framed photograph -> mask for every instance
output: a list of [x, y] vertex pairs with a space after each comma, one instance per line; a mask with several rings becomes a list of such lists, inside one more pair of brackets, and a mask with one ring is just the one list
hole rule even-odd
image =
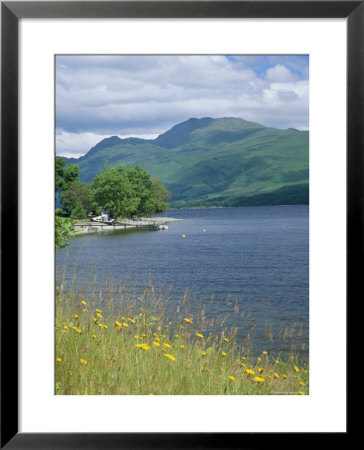
[[143, 448], [148, 446], [186, 448], [239, 447], [243, 436], [248, 447], [274, 434], [302, 433], [305, 440], [313, 432], [347, 434], [347, 300], [357, 292], [363, 267], [362, 256], [363, 38], [363, 3], [342, 1], [262, 1], [8, 2], [1, 3], [2, 56], [1, 121], [1, 256], [1, 446], [5, 448], [105, 448]]

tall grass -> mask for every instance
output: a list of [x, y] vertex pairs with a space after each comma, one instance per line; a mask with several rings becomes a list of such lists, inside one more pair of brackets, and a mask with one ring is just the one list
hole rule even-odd
[[[258, 355], [253, 351], [252, 336], [254, 332], [254, 323], [241, 343], [237, 341], [238, 329], [224, 327], [226, 318], [208, 319], [206, 310], [208, 306], [201, 303], [192, 315], [189, 309], [189, 297], [186, 292], [176, 305], [164, 296], [163, 289], [151, 282], [141, 295], [128, 294], [125, 284], [110, 283], [104, 291], [90, 293], [88, 289], [76, 292], [72, 289], [66, 291], [64, 281], [56, 288], [56, 325], [55, 338], [56, 368], [55, 393], [62, 395], [123, 395], [127, 394], [154, 395], [221, 395], [308, 394], [309, 377], [307, 364], [300, 360], [299, 354], [294, 351], [285, 358], [264, 349]], [[300, 334], [300, 325], [294, 324], [291, 328], [282, 330], [280, 337]], [[241, 320], [244, 315], [235, 303], [232, 307]], [[273, 332], [267, 324], [265, 332], [268, 336]]]

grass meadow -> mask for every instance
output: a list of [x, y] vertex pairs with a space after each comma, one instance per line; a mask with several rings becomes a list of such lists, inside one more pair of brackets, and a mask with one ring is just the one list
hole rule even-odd
[[[188, 309], [188, 295], [183, 296], [179, 305], [171, 311], [168, 299], [164, 299], [162, 290], [151, 282], [140, 297], [127, 295], [123, 285], [109, 289], [107, 295], [93, 295], [91, 299], [81, 292], [65, 291], [64, 284], [56, 288], [55, 331], [55, 393], [59, 395], [280, 395], [307, 395], [309, 391], [309, 368], [301, 359], [293, 350], [285, 359], [264, 349], [259, 355], [253, 353], [249, 333], [243, 343], [236, 341], [237, 330], [223, 328], [224, 319], [208, 321], [206, 317], [206, 306], [200, 305], [198, 314], [192, 315]], [[244, 316], [234, 305], [235, 313]], [[215, 329], [220, 331], [214, 334]]]

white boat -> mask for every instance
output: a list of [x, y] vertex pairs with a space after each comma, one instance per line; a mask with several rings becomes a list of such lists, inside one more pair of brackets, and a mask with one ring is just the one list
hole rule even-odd
[[99, 216], [95, 217], [92, 218], [92, 220], [99, 223], [111, 225], [114, 221], [114, 219], [109, 218], [107, 213], [106, 215], [106, 213]]
[[168, 230], [168, 226], [166, 225], [161, 225], [157, 228], [160, 230]]

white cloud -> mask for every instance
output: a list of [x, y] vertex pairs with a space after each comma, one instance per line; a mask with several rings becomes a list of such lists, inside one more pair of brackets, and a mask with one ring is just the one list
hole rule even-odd
[[269, 68], [266, 72], [266, 79], [270, 81], [277, 82], [288, 82], [294, 80], [294, 76], [290, 70], [285, 66], [280, 64], [278, 64], [273, 67]]

